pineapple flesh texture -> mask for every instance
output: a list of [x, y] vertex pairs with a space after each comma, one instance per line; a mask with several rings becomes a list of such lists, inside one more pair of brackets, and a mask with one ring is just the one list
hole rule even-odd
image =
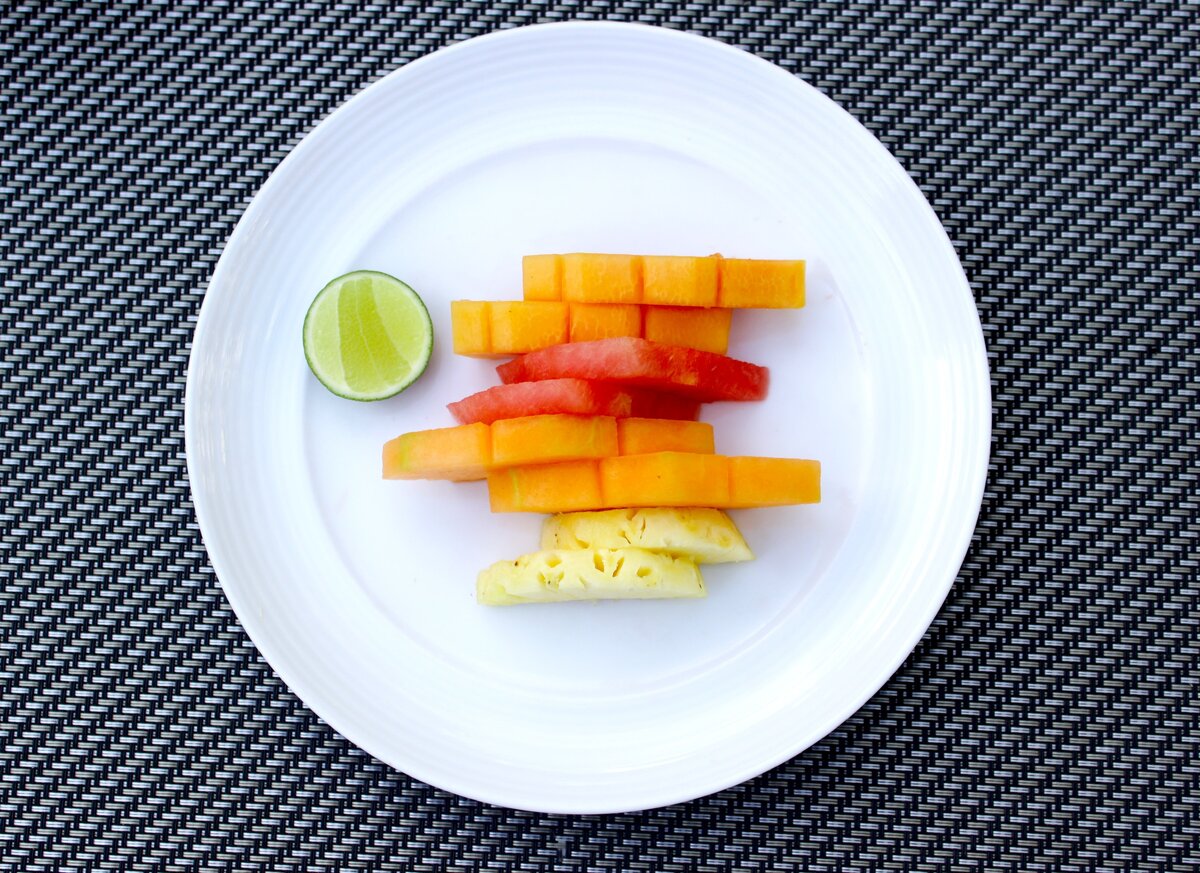
[[717, 509], [633, 508], [601, 511], [564, 513], [549, 517], [543, 525], [542, 549], [637, 548], [690, 559], [698, 563], [721, 563], [753, 560], [754, 556], [741, 534], [728, 515]]
[[526, 603], [613, 599], [696, 598], [707, 596], [699, 568], [694, 561], [632, 548], [615, 549], [545, 550], [525, 555], [515, 560], [498, 562], [479, 574], [477, 582], [477, 603], [496, 606]]

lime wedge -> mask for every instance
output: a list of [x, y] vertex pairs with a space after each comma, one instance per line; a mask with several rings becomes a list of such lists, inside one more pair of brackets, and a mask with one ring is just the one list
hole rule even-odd
[[371, 401], [391, 397], [408, 387], [424, 372], [432, 353], [433, 331], [431, 319], [421, 298], [405, 283], [383, 273], [371, 271], [355, 271], [333, 280], [317, 294], [306, 315], [303, 327], [303, 345], [309, 367], [320, 382], [333, 393], [352, 400]]

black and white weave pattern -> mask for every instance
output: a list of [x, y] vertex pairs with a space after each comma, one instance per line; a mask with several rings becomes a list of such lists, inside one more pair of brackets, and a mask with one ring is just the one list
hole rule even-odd
[[[1193, 2], [983, 3], [212, 3], [150, 3], [0, 3], [0, 429], [0, 870], [575, 871], [1200, 870], [1200, 659], [1198, 335], [1200, 7]], [[877, 134], [912, 173], [948, 228], [976, 292], [994, 372], [995, 426], [991, 474], [978, 531], [954, 592], [922, 644], [886, 688], [850, 721], [807, 753], [753, 782], [680, 807], [634, 815], [580, 819], [514, 813], [445, 795], [375, 762], [324, 727], [274, 676], [236, 623], [209, 568], [190, 505], [181, 438], [184, 379], [193, 321], [223, 242], [268, 172], [323, 115], [384, 73], [440, 46], [501, 27], [577, 17], [633, 20], [691, 30], [749, 49], [818, 85]]]

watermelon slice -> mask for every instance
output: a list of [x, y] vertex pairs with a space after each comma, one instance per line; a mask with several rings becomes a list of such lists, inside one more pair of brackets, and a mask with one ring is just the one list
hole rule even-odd
[[447, 405], [454, 418], [464, 425], [479, 422], [490, 423], [497, 420], [547, 414], [569, 414], [692, 420], [698, 418], [699, 402], [682, 397], [620, 386], [614, 383], [563, 378], [496, 386]]
[[[696, 421], [699, 415], [700, 405], [699, 401], [677, 395], [655, 391], [621, 386], [621, 390], [630, 396], [631, 406], [630, 417]], [[612, 385], [602, 382], [597, 385]], [[541, 384], [539, 383], [517, 383], [521, 384]]]
[[742, 401], [761, 400], [767, 395], [768, 369], [715, 353], [657, 343], [639, 338], [620, 337], [592, 341], [560, 344], [531, 352], [499, 366], [497, 371], [505, 384], [513, 384], [568, 378], [594, 380], [631, 385], [674, 393], [703, 401]]

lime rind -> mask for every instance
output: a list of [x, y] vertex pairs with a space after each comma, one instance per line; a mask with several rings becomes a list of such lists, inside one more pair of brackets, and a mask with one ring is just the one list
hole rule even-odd
[[389, 275], [374, 271], [355, 271], [334, 279], [317, 294], [306, 315], [303, 328], [303, 341], [306, 359], [313, 374], [328, 390], [344, 398], [362, 401], [382, 400], [396, 395], [413, 383], [425, 370], [432, 354], [434, 332], [426, 305], [411, 287]]

